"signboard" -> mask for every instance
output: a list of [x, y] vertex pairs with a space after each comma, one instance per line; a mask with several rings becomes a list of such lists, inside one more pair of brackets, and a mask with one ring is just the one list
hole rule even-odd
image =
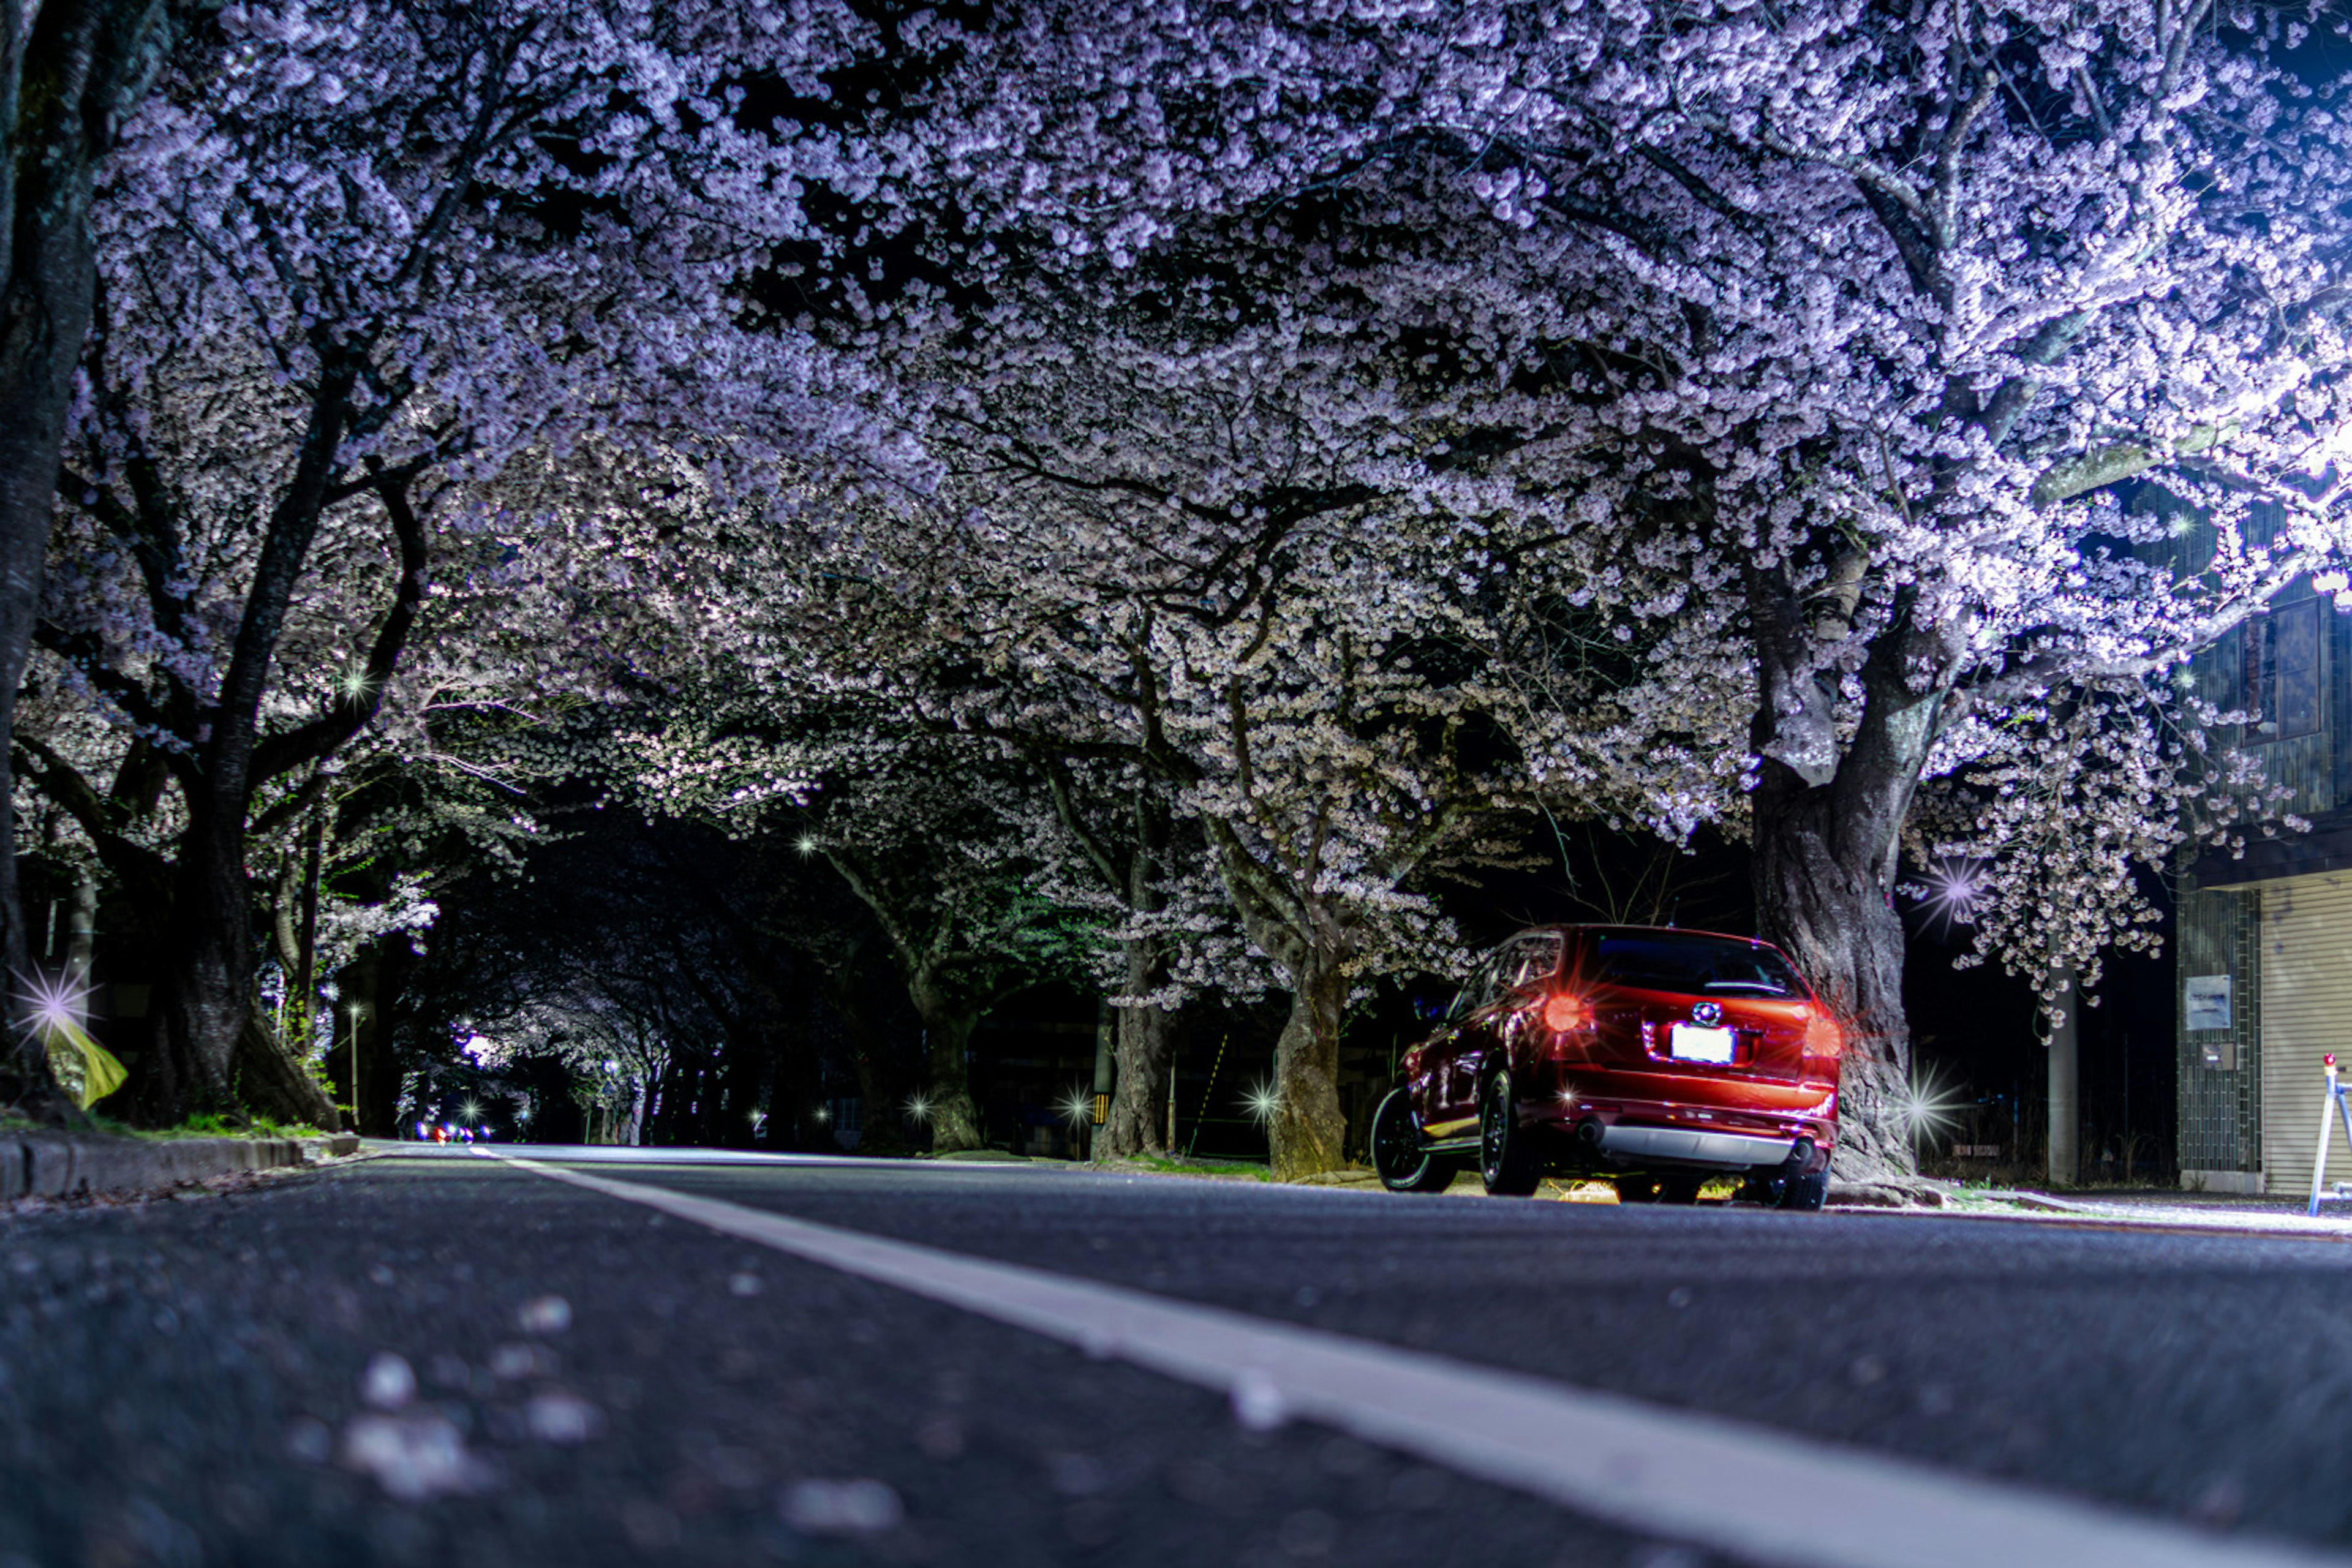
[[2231, 975], [2186, 976], [2185, 1012], [2186, 1026], [2189, 1030], [2228, 1029], [2231, 1023]]

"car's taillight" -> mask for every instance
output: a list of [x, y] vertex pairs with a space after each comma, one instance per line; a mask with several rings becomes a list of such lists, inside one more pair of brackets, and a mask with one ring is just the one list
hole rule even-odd
[[1805, 1056], [1834, 1058], [1841, 1054], [1843, 1047], [1843, 1036], [1834, 1021], [1825, 1014], [1814, 1014], [1807, 1025], [1802, 1047]]
[[1589, 1001], [1573, 994], [1562, 992], [1552, 994], [1544, 1004], [1542, 1014], [1545, 1026], [1554, 1033], [1566, 1033], [1590, 1026], [1594, 1018]]

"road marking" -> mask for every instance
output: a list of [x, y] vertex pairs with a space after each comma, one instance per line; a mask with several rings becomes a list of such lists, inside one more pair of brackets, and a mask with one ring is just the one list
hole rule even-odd
[[[604, 1163], [633, 1165], [765, 1164], [831, 1167], [851, 1170], [905, 1170], [908, 1163], [902, 1158], [802, 1152], [684, 1148], [644, 1148], [624, 1145], [534, 1145], [532, 1158], [589, 1163]], [[1023, 1159], [978, 1161], [942, 1159], [926, 1163], [926, 1172], [953, 1171], [1022, 1172], [1057, 1173], [1056, 1166], [1036, 1164]], [[502, 1152], [498, 1147], [485, 1144], [441, 1144], [401, 1142], [384, 1152], [397, 1157], [446, 1158]]]
[[480, 1152], [552, 1179], [651, 1208], [835, 1269], [866, 1278], [1228, 1395], [1244, 1422], [1306, 1419], [1647, 1534], [1687, 1542], [1748, 1562], [1800, 1568], [1980, 1568], [1987, 1563], [2093, 1568], [2279, 1568], [2352, 1562], [2312, 1548], [2207, 1532], [2018, 1485], [1941, 1470], [1720, 1416], [1662, 1406], [1390, 1346], [796, 1219], [727, 1202], [572, 1171], [491, 1149]]

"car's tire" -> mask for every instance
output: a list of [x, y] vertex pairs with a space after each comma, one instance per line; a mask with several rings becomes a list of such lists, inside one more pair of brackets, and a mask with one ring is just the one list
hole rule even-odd
[[1421, 1132], [1413, 1118], [1408, 1091], [1401, 1087], [1391, 1091], [1380, 1104], [1373, 1117], [1370, 1138], [1372, 1163], [1384, 1187], [1395, 1193], [1424, 1193], [1441, 1191], [1449, 1184], [1454, 1173], [1453, 1163], [1430, 1153], [1423, 1146]]
[[1827, 1175], [1825, 1172], [1794, 1176], [1787, 1179], [1778, 1205], [1784, 1209], [1801, 1212], [1818, 1212], [1824, 1206], [1827, 1189]]
[[1620, 1204], [1654, 1204], [1658, 1201], [1659, 1184], [1656, 1178], [1644, 1174], [1630, 1174], [1618, 1177], [1614, 1183]]
[[1497, 1072], [1487, 1079], [1480, 1097], [1480, 1172], [1486, 1192], [1491, 1195], [1527, 1196], [1535, 1192], [1541, 1175], [1540, 1164], [1533, 1133], [1519, 1125], [1515, 1094], [1507, 1073]]
[[1696, 1204], [1705, 1178], [1696, 1173], [1677, 1173], [1661, 1177], [1659, 1201], [1671, 1205], [1688, 1205]]

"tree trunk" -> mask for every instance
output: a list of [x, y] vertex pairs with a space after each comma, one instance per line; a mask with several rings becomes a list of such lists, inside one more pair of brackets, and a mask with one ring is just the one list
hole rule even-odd
[[[1096, 1158], [1165, 1155], [1169, 1078], [1181, 1024], [1176, 1014], [1157, 1006], [1129, 1006], [1118, 1008], [1115, 1079], [1108, 1120], [1097, 1135]], [[1146, 937], [1125, 943], [1127, 964], [1126, 994], [1136, 996], [1157, 991], [1166, 979], [1166, 947], [1160, 939]]]
[[334, 1101], [304, 1063], [278, 1040], [267, 1020], [248, 1007], [233, 1058], [235, 1086], [245, 1107], [279, 1122], [332, 1130], [340, 1124]]
[[236, 1110], [235, 1069], [252, 1009], [254, 977], [247, 885], [243, 862], [242, 809], [227, 821], [213, 802], [199, 795], [193, 805], [174, 889], [165, 973], [161, 977], [171, 1076], [178, 1087], [177, 1104], [155, 1107], [164, 1120], [178, 1121], [192, 1111]]
[[1902, 1117], [1911, 1068], [1909, 1033], [1902, 998], [1905, 934], [1899, 916], [1891, 905], [1892, 878], [1880, 872], [1885, 855], [1874, 854], [1860, 866], [1840, 853], [1832, 823], [1831, 792], [1824, 788], [1775, 791], [1760, 787], [1754, 799], [1753, 880], [1761, 932], [1789, 952], [1834, 1011], [1844, 1035], [1834, 1168], [1841, 1179], [1872, 1180], [1915, 1170], [1910, 1132]]
[[1893, 902], [1902, 829], [1928, 753], [1948, 687], [1931, 672], [1940, 665], [1937, 628], [1914, 624], [1916, 604], [1906, 595], [1874, 638], [1859, 675], [1864, 703], [1851, 736], [1838, 735], [1833, 673], [1820, 663], [1810, 609], [1781, 574], [1759, 574], [1749, 581], [1749, 609], [1756, 629], [1760, 685], [1749, 737], [1759, 765], [1751, 802], [1752, 875], [1761, 933], [1788, 951], [1835, 1012], [1844, 1040], [1832, 1176], [1853, 1182], [1903, 1180], [1916, 1174], [1911, 1128], [1905, 1114], [1911, 1076], [1910, 1036], [1902, 994], [1906, 933]]
[[[97, 279], [89, 221], [94, 171], [144, 87], [154, 58], [172, 42], [168, 12], [153, 0], [55, 0], [34, 8], [10, 5], [0, 23], [0, 736], [9, 733], [36, 621], [74, 373], [91, 316]], [[37, 1032], [11, 1028], [13, 1048], [0, 1053], [0, 1098], [47, 1120], [80, 1120], [54, 1088]], [[0, 810], [0, 972], [28, 974], [30, 948], [18, 891], [13, 821]], [[14, 797], [13, 761], [0, 746], [0, 803]], [[12, 1025], [23, 1004], [11, 1002]]]
[[1277, 1181], [1290, 1181], [1339, 1168], [1344, 1163], [1345, 1120], [1339, 1109], [1337, 1083], [1339, 1032], [1348, 984], [1337, 956], [1309, 945], [1293, 977], [1293, 1005], [1276, 1045], [1274, 1088], [1277, 1098], [1268, 1126], [1272, 1173]]
[[927, 1097], [933, 1152], [942, 1153], [978, 1150], [985, 1145], [971, 1084], [968, 1058], [971, 1038], [982, 1015], [926, 973], [919, 973], [909, 984], [909, 995], [925, 1026], [926, 1041]]
[[1293, 1006], [1276, 1045], [1274, 1087], [1277, 1101], [1267, 1124], [1272, 1170], [1276, 1180], [1294, 1180], [1339, 1168], [1344, 1163], [1345, 1123], [1337, 1088], [1340, 1024], [1348, 986], [1343, 969], [1345, 929], [1294, 885], [1286, 886], [1252, 859], [1238, 833], [1213, 818], [1205, 822], [1219, 855], [1222, 878], [1253, 942], [1290, 977]]

